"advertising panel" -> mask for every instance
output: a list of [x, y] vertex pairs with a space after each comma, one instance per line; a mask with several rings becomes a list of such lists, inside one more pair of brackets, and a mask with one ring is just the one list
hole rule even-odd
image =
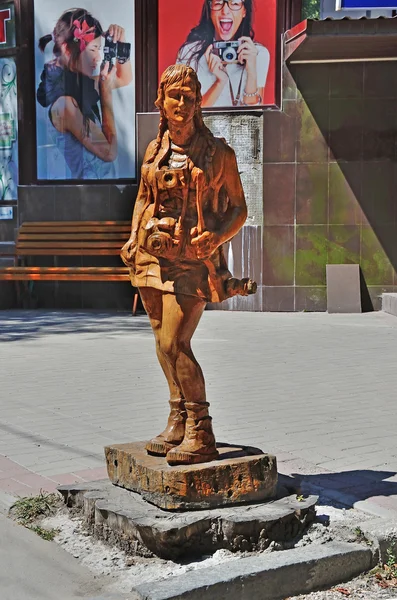
[[14, 48], [16, 44], [15, 19], [15, 8], [13, 2], [8, 2], [0, 5], [0, 50], [11, 48]]
[[113, 3], [106, 0], [82, 0], [80, 7], [70, 8], [70, 0], [34, 0], [35, 26], [36, 125], [37, 133], [37, 176], [39, 180], [99, 180], [135, 178], [135, 99], [134, 76], [134, 0], [119, 0]]
[[17, 200], [18, 172], [18, 116], [17, 93], [17, 80], [15, 58], [0, 58], [0, 200]]
[[166, 67], [177, 62], [187, 64], [196, 70], [201, 84], [203, 99], [202, 108], [243, 108], [275, 104], [276, 50], [276, 30], [277, 0], [188, 0], [159, 0], [159, 77]]

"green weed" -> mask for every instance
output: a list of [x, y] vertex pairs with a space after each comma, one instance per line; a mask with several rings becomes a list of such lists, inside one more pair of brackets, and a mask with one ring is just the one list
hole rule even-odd
[[40, 526], [36, 525], [27, 527], [38, 535], [43, 539], [47, 541], [53, 541], [55, 537], [59, 532], [59, 529], [52, 528], [50, 529], [46, 529]]
[[23, 497], [16, 501], [12, 507], [12, 512], [20, 523], [27, 526], [34, 522], [37, 519], [52, 515], [59, 504], [59, 496], [54, 493], [47, 493], [41, 490], [38, 496], [33, 496]]

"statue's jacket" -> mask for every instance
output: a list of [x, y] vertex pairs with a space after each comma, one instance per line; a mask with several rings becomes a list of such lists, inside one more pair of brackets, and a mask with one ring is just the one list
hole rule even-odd
[[[223, 139], [213, 137], [198, 130], [189, 146], [187, 168], [174, 170], [167, 167], [171, 152], [169, 132], [165, 131], [160, 144], [156, 139], [148, 145], [141, 171], [141, 180], [133, 214], [131, 237], [121, 251], [122, 260], [130, 268], [131, 282], [134, 287], [151, 287], [170, 293], [191, 295], [210, 302], [220, 302], [227, 297], [225, 282], [232, 276], [228, 269], [222, 245], [206, 260], [199, 260], [191, 243], [191, 238], [206, 230], [216, 232], [224, 220], [230, 218], [231, 205], [245, 204], [244, 194], [233, 149], [229, 147]], [[172, 249], [156, 257], [149, 248], [153, 231], [161, 229], [163, 223], [173, 242]], [[168, 179], [173, 187], [169, 188]]]

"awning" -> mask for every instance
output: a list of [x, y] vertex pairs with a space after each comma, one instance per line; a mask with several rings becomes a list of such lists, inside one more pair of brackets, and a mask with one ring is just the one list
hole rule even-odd
[[284, 36], [284, 44], [285, 60], [291, 64], [303, 63], [373, 61], [382, 61], [397, 60], [397, 17], [389, 18], [381, 18], [375, 19], [346, 19], [336, 20], [328, 19], [319, 21], [315, 20], [305, 20], [286, 32]]

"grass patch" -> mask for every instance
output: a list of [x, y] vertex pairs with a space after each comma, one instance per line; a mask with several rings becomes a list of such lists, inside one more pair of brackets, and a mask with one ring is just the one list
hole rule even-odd
[[374, 577], [378, 585], [382, 588], [397, 588], [397, 559], [394, 551], [392, 547], [390, 547], [386, 550], [387, 556], [387, 561], [383, 565], [376, 567], [369, 574]]
[[31, 525], [37, 519], [52, 515], [55, 511], [59, 503], [59, 496], [54, 493], [48, 493], [40, 491], [39, 495], [35, 496], [23, 497], [16, 501], [12, 507], [12, 511], [16, 518], [22, 525], [27, 526]]
[[38, 535], [43, 539], [47, 541], [53, 541], [55, 537], [59, 532], [59, 529], [52, 528], [50, 529], [46, 529], [40, 526], [36, 525], [27, 527]]

